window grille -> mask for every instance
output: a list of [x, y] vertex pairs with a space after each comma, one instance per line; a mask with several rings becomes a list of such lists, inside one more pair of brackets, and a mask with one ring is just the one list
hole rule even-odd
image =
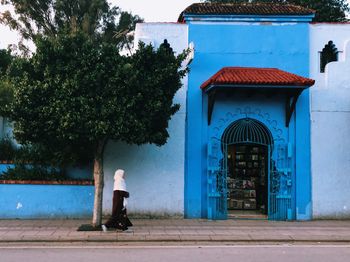
[[325, 46], [321, 52], [320, 57], [320, 72], [323, 73], [325, 72], [325, 66], [329, 63], [334, 61], [338, 61], [338, 51], [336, 47], [333, 42], [334, 41], [329, 41]]
[[262, 123], [254, 119], [249, 118], [246, 118], [235, 121], [231, 125], [227, 127], [223, 134], [221, 139], [222, 143], [229, 145], [230, 144], [250, 143], [264, 145], [268, 146], [273, 144], [272, 134], [266, 126]]

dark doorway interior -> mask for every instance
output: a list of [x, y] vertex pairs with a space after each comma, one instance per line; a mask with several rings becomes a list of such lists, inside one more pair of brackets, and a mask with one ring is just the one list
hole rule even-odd
[[256, 144], [234, 144], [227, 147], [227, 167], [228, 171], [227, 182], [228, 195], [227, 198], [228, 216], [232, 218], [257, 218], [266, 219], [267, 217], [268, 194], [267, 185], [268, 164], [267, 153], [267, 146]]

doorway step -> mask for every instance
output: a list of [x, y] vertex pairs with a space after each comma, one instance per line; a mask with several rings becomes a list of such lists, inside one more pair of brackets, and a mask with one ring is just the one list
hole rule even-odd
[[255, 210], [229, 210], [228, 215], [228, 219], [247, 219], [266, 220], [268, 219], [267, 215], [263, 214], [259, 211]]

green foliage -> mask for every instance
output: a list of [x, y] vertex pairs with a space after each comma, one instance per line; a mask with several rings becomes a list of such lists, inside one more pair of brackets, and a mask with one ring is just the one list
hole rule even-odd
[[10, 65], [12, 61], [13, 58], [10, 52], [10, 51], [4, 49], [0, 49], [0, 77], [4, 75], [5, 75], [7, 69]]
[[134, 39], [133, 34], [128, 34], [133, 31], [134, 31], [135, 28], [137, 23], [143, 22], [143, 19], [136, 15], [135, 16], [130, 13], [122, 11], [119, 18], [119, 22], [116, 28], [115, 33], [113, 36], [116, 41], [117, 41], [119, 49], [127, 48], [131, 53], [131, 45]]
[[13, 98], [13, 90], [8, 82], [4, 77], [2, 79], [0, 75], [0, 116], [2, 116], [4, 117], [8, 115], [8, 107], [11, 102], [12, 102]]
[[36, 53], [32, 57], [14, 64], [13, 71], [18, 72], [11, 77], [11, 82], [15, 91], [15, 98], [11, 108], [10, 117], [15, 122], [14, 135], [21, 144], [38, 144], [53, 150], [57, 149], [70, 151], [89, 152], [88, 157], [95, 155], [97, 143], [104, 143], [109, 139], [119, 140], [134, 144], [153, 143], [160, 145], [164, 144], [169, 136], [167, 131], [168, 121], [180, 106], [171, 104], [176, 91], [181, 87], [181, 79], [185, 74], [186, 70], [179, 70], [185, 54], [176, 57], [164, 47], [154, 51], [153, 47], [140, 44], [138, 51], [131, 56], [125, 57], [119, 55], [119, 50], [114, 44], [102, 43], [97, 44], [83, 34], [61, 35], [55, 38], [41, 38], [36, 41], [37, 47]]
[[128, 89], [134, 92], [127, 96], [128, 101], [126, 106], [131, 109], [122, 122], [123, 127], [126, 123], [129, 125], [123, 133], [123, 140], [129, 143], [143, 144], [144, 143], [153, 143], [159, 145], [165, 144], [169, 135], [167, 131], [168, 123], [172, 115], [176, 113], [179, 108], [178, 104], [173, 105], [173, 98], [178, 89], [182, 86], [181, 79], [187, 72], [186, 70], [180, 70], [182, 61], [184, 60], [187, 54], [186, 52], [177, 57], [165, 47], [161, 46], [158, 50], [154, 50], [152, 46], [140, 43], [137, 52], [130, 58], [130, 69], [126, 71], [128, 82]]
[[348, 20], [346, 17], [346, 13], [350, 11], [349, 6], [346, 0], [250, 0], [252, 1], [246, 0], [206, 0], [203, 2], [218, 3], [229, 3], [260, 2], [285, 3], [297, 5], [309, 8], [315, 10], [316, 12], [315, 18], [312, 20], [315, 22], [344, 22]]
[[126, 34], [124, 30], [132, 31], [135, 27], [135, 23], [143, 20], [139, 17], [122, 11], [117, 7], [110, 7], [106, 0], [80, 0], [76, 1], [66, 0], [39, 0], [35, 1], [29, 0], [0, 0], [4, 4], [13, 4], [16, 15], [14, 16], [8, 11], [3, 12], [0, 16], [0, 23], [6, 24], [12, 29], [18, 31], [24, 39], [30, 39], [35, 41], [37, 38], [42, 36], [55, 37], [59, 34], [64, 32], [68, 34], [74, 34], [78, 32], [83, 32], [87, 35], [101, 39], [105, 42], [111, 42], [123, 46], [126, 40], [130, 41], [130, 39], [120, 38], [113, 37], [117, 33], [121, 33]]
[[20, 164], [12, 168], [8, 168], [8, 170], [4, 172], [0, 175], [0, 179], [3, 180], [29, 180], [33, 181], [37, 180], [50, 181], [59, 181], [66, 180], [70, 179], [66, 177], [63, 173], [56, 169], [46, 167], [37, 165], [31, 166], [33, 165], [28, 165]]
[[[94, 159], [95, 196], [93, 218], [93, 226], [101, 224], [103, 180], [103, 154], [106, 143], [110, 139], [136, 144], [153, 143], [159, 145], [165, 144], [169, 135], [167, 131], [168, 121], [178, 109], [180, 105], [173, 105], [172, 100], [176, 92], [181, 86], [181, 79], [187, 71], [179, 69], [186, 54], [176, 57], [164, 47], [155, 50], [150, 46], [140, 45], [135, 54], [125, 57], [119, 54], [120, 49], [128, 45], [133, 39], [129, 33], [141, 19], [124, 12], [120, 14], [117, 8], [109, 8], [106, 0], [82, 0], [76, 1], [60, 0], [1, 0], [13, 4], [18, 17], [14, 18], [8, 12], [2, 15], [2, 22], [20, 31], [23, 37], [35, 40], [36, 50], [32, 57], [17, 59], [12, 63], [9, 75], [10, 83], [14, 91], [14, 98], [9, 110], [9, 117], [14, 123], [14, 134], [17, 141], [24, 145], [37, 145], [58, 154], [68, 161], [67, 156], [81, 156], [85, 152], [84, 159]], [[119, 24], [115, 21], [119, 13]]]
[[92, 149], [84, 150], [80, 148], [62, 148], [64, 147], [56, 148], [47, 148], [40, 144], [29, 145], [19, 146], [15, 146], [13, 142], [10, 138], [4, 138], [0, 140], [0, 161], [12, 162], [16, 164], [27, 164], [55, 166], [63, 168], [69, 165], [85, 165], [92, 162]]
[[14, 163], [19, 164], [24, 164], [43, 165], [54, 166], [59, 167], [63, 169], [69, 165], [84, 165], [91, 162], [92, 158], [92, 150], [83, 151], [79, 148], [73, 148], [75, 149], [61, 147], [57, 148], [50, 148], [46, 147], [41, 144], [35, 144], [29, 145], [21, 146], [17, 148], [13, 159]]
[[297, 5], [303, 6], [309, 8], [314, 9], [316, 12], [315, 18], [312, 20], [315, 22], [344, 22], [349, 20], [346, 17], [346, 13], [350, 11], [349, 6], [346, 0], [289, 0], [290, 3]]
[[6, 116], [7, 114], [8, 105], [10, 104], [13, 98], [13, 91], [7, 80], [6, 75], [8, 69], [13, 59], [13, 58], [11, 54], [8, 50], [0, 49], [0, 116]]
[[14, 160], [16, 153], [16, 148], [11, 139], [7, 138], [4, 138], [0, 140], [0, 161], [10, 161]]

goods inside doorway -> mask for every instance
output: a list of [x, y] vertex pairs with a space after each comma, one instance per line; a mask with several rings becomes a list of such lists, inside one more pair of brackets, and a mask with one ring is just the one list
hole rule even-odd
[[228, 217], [230, 218], [267, 219], [268, 191], [267, 189], [268, 179], [267, 147], [265, 146], [254, 144], [234, 144], [227, 147], [227, 188], [228, 192], [227, 197]]

